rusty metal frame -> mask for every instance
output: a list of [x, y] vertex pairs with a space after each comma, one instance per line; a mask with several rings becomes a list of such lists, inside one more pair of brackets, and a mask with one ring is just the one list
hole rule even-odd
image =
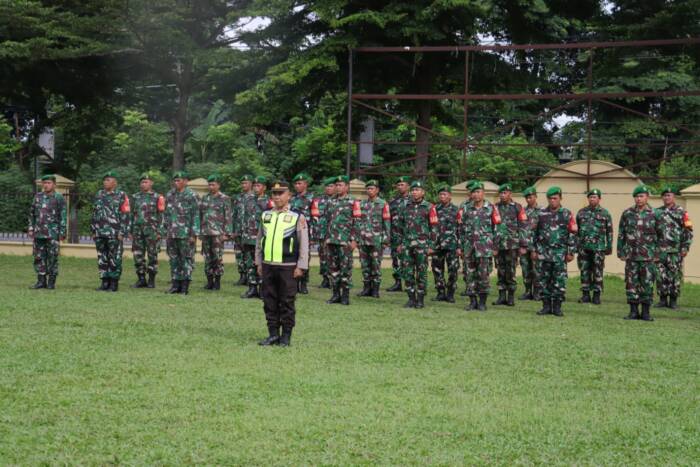
[[[554, 44], [529, 44], [399, 47], [360, 47], [348, 50], [348, 107], [346, 173], [360, 175], [404, 175], [404, 172], [388, 172], [377, 170], [416, 160], [416, 155], [362, 169], [351, 170], [352, 148], [353, 144], [368, 143], [394, 145], [416, 145], [418, 141], [357, 141], [352, 139], [352, 106], [362, 107], [426, 132], [438, 140], [428, 139], [428, 145], [449, 145], [462, 150], [462, 175], [466, 176], [467, 159], [469, 150], [478, 147], [482, 152], [512, 159], [524, 164], [563, 171], [567, 174], [555, 178], [578, 178], [585, 176], [588, 188], [593, 177], [624, 170], [648, 163], [647, 161], [591, 174], [592, 151], [594, 147], [617, 147], [700, 146], [700, 141], [691, 140], [660, 143], [594, 143], [592, 139], [593, 127], [593, 101], [670, 126], [682, 129], [695, 136], [700, 135], [700, 131], [692, 130], [681, 124], [654, 117], [609, 100], [617, 99], [657, 97], [666, 98], [675, 97], [700, 96], [700, 89], [692, 90], [593, 93], [593, 68], [595, 49], [635, 47], [639, 48], [678, 45], [700, 45], [700, 38], [679, 39], [570, 43]], [[469, 93], [470, 52], [529, 50], [560, 50], [565, 49], [590, 50], [586, 78], [586, 92], [577, 93], [515, 94], [473, 94]], [[460, 94], [374, 94], [353, 92], [354, 65], [355, 57], [360, 53], [378, 54], [389, 53], [429, 53], [433, 52], [464, 53], [464, 92]], [[484, 148], [525, 146], [558, 147], [563, 145], [548, 143], [495, 143], [481, 142], [477, 140], [530, 121], [534, 121], [581, 103], [586, 103], [586, 142], [566, 145], [572, 147], [584, 147], [586, 151], [587, 169], [584, 175], [555, 165], [523, 160], [512, 155], [495, 153]], [[456, 138], [423, 126], [412, 120], [367, 103], [375, 100], [463, 100], [463, 125], [461, 138]], [[470, 136], [468, 123], [469, 101], [565, 100], [564, 104], [541, 112], [530, 118], [521, 119], [496, 130]], [[655, 177], [666, 180], [692, 180], [691, 178], [673, 177]], [[668, 161], [682, 152], [664, 157], [655, 162]], [[447, 177], [455, 174], [432, 174]], [[627, 178], [609, 176], [605, 179]]]

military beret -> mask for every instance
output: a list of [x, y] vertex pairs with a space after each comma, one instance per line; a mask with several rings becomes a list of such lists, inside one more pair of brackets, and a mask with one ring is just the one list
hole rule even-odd
[[46, 174], [39, 179], [42, 181], [51, 181], [55, 182], [56, 180], [56, 176], [52, 174]]
[[244, 182], [248, 181], [252, 182], [254, 179], [254, 177], [253, 176], [249, 174], [245, 174], [240, 178], [240, 182]]
[[349, 183], [349, 176], [345, 175], [341, 175], [336, 177], [336, 183], [342, 182], [343, 183]]
[[365, 183], [365, 187], [379, 187], [377, 180], [371, 179], [373, 180], [369, 180]]
[[594, 188], [592, 189], [590, 189], [587, 193], [587, 197], [592, 196], [590, 195], [595, 195], [599, 197], [603, 196], [602, 195], [602, 191], [600, 189]]
[[424, 184], [422, 181], [418, 180], [414, 180], [411, 184], [410, 186], [412, 189], [415, 188], [419, 188], [424, 189]]
[[337, 177], [328, 177], [324, 180], [323, 185], [325, 186], [334, 185], [336, 181]]
[[207, 182], [212, 183], [210, 182], [215, 182], [220, 183], [220, 175], [216, 174], [212, 174], [207, 178]]
[[472, 192], [480, 189], [482, 190], [484, 189], [484, 185], [482, 182], [478, 181], [472, 181], [469, 186], [468, 188], [470, 192]]
[[106, 178], [117, 178], [117, 174], [115, 171], [111, 170], [104, 173], [102, 178], [103, 180]]
[[189, 174], [185, 171], [177, 171], [173, 173], [172, 178], [173, 179], [189, 179]]
[[309, 182], [311, 181], [311, 177], [306, 173], [304, 172], [300, 172], [300, 173], [293, 177], [293, 182], [301, 181], [305, 181]]
[[276, 180], [275, 181], [272, 185], [271, 190], [273, 192], [281, 192], [288, 191], [289, 189], [289, 183], [285, 180], [280, 180]]
[[153, 180], [152, 176], [147, 172], [145, 172], [141, 174], [139, 178], [139, 181], [148, 180]]
[[664, 186], [661, 192], [662, 195], [669, 193], [676, 194], [678, 194], [677, 193], [676, 189], [669, 185], [665, 186]]
[[505, 183], [501, 185], [500, 185], [498, 189], [499, 194], [500, 193], [506, 191], [512, 191], [512, 185], [509, 183]]
[[546, 193], [547, 198], [554, 197], [552, 196], [558, 195], [562, 196], [562, 191], [560, 187], [556, 186], [553, 186], [548, 189]]
[[261, 175], [254, 177], [254, 183], [256, 183], [266, 185], [267, 183], [267, 178], [264, 176]]
[[524, 191], [523, 189], [522, 195], [525, 197], [532, 195], [536, 195], [536, 188], [533, 186], [529, 187], [527, 187]]
[[650, 194], [650, 190], [647, 186], [643, 185], [638, 185], [633, 191], [633, 196], [636, 196], [643, 193]]
[[449, 185], [445, 184], [438, 186], [438, 193], [445, 192], [451, 193], [451, 188]]
[[396, 184], [404, 182], [407, 183], [411, 183], [411, 177], [409, 176], [399, 176], [396, 180]]

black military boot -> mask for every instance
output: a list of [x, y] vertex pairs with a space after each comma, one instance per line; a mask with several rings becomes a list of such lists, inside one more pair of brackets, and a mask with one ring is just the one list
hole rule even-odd
[[319, 287], [323, 289], [330, 289], [330, 283], [327, 277], [324, 276], [322, 280], [321, 284]]
[[305, 277], [303, 277], [299, 280], [298, 287], [298, 292], [305, 295], [309, 293], [308, 290], [307, 281]]
[[563, 300], [557, 299], [553, 299], [552, 302], [552, 314], [559, 317], [563, 317], [563, 313], [561, 309], [562, 301]]
[[113, 292], [117, 292], [118, 291], [118, 287], [119, 279], [115, 278], [113, 278], [110, 280], [109, 291]]
[[[38, 275], [37, 278], [37, 282], [30, 288], [33, 289], [41, 289], [46, 288], [47, 284], [47, 279], [46, 275]], [[100, 288], [99, 288], [96, 290], [104, 290]]]
[[499, 295], [497, 300], [492, 303], [494, 305], [504, 305], [507, 303], [506, 298], [506, 291], [504, 290], [499, 290]]
[[221, 276], [214, 276], [213, 279], [213, 285], [212, 290], [220, 290]]
[[477, 307], [478, 311], [486, 311], [487, 309], [486, 303], [487, 301], [487, 294], [485, 293], [480, 293], [479, 296], [479, 302]]
[[234, 284], [237, 286], [243, 286], [247, 285], [247, 278], [245, 274], [241, 273], [239, 276], [239, 280]]
[[207, 275], [207, 283], [204, 287], [205, 290], [212, 290], [213, 288], [213, 276], [209, 275]]
[[660, 295], [660, 298], [658, 303], [654, 305], [656, 309], [657, 308], [664, 308], [668, 307], [668, 296], [666, 295]]
[[579, 300], [579, 303], [590, 303], [591, 301], [591, 299], [589, 291], [582, 291], [582, 296]]
[[380, 286], [378, 283], [374, 283], [371, 287], [371, 297], [375, 298], [379, 298], [380, 296], [379, 294]]
[[55, 288], [56, 276], [54, 275], [49, 275], [48, 278], [46, 288], [50, 290], [56, 289]]
[[186, 295], [188, 295], [189, 291], [190, 280], [182, 280], [181, 283], [180, 293]]
[[478, 310], [478, 305], [477, 296], [475, 295], [470, 295], [469, 297], [470, 301], [469, 302], [465, 308], [466, 311]]
[[454, 287], [448, 287], [445, 296], [445, 302], [450, 303], [455, 303], [455, 299], [454, 296], [455, 292]]
[[155, 288], [155, 282], [156, 272], [151, 271], [151, 272], [148, 273], [148, 277], [147, 288]]
[[593, 294], [592, 300], [592, 304], [596, 305], [600, 305], [601, 303], [601, 292], [599, 291], [594, 291]]
[[278, 345], [280, 339], [279, 328], [276, 326], [268, 326], [269, 336], [258, 343], [261, 346], [267, 346]]
[[407, 291], [408, 300], [404, 306], [404, 308], [415, 308], [416, 303], [415, 300], [415, 295], [413, 292]]
[[145, 278], [145, 274], [140, 273], [138, 274], [137, 275], [137, 281], [130, 287], [135, 288], [145, 288], [147, 287], [147, 283]]
[[630, 311], [628, 316], [623, 319], [628, 320], [636, 320], [640, 319], [640, 317], [638, 309], [638, 304], [636, 303], [630, 303]]
[[260, 296], [259, 294], [257, 285], [248, 285], [248, 289], [243, 295], [242, 293], [241, 298], [247, 299], [254, 298], [259, 298]]
[[527, 287], [525, 291], [519, 298], [519, 300], [533, 300], [533, 296], [531, 292], [529, 287]]
[[551, 300], [545, 298], [544, 297], [542, 301], [543, 303], [543, 308], [539, 311], [536, 313], [539, 315], [548, 315], [552, 313], [551, 302]]
[[363, 289], [356, 295], [359, 297], [364, 297], [371, 296], [371, 287], [370, 282], [364, 282], [363, 285]]
[[401, 280], [395, 280], [394, 284], [390, 287], [385, 290], [388, 292], [398, 292], [402, 291], [402, 287]]
[[418, 293], [416, 294], [415, 307], [416, 309], [420, 309], [424, 308], [424, 294]]
[[291, 345], [291, 342], [292, 328], [284, 328], [283, 326], [282, 334], [278, 342], [278, 345], [282, 347], [287, 347]]
[[332, 295], [330, 299], [325, 302], [328, 304], [339, 304], [341, 300], [340, 291], [339, 287], [334, 286], [332, 290]]
[[532, 296], [532, 300], [537, 301], [543, 300], [542, 299], [541, 293], [538, 287], [533, 287]]
[[510, 290], [508, 291], [507, 292], [507, 298], [506, 305], [509, 306], [514, 306], [514, 297], [515, 291]]
[[107, 291], [110, 287], [110, 280], [107, 278], [102, 278], [101, 281], [101, 285], [95, 290], [100, 291]]
[[171, 286], [166, 292], [166, 293], [171, 294], [176, 294], [180, 293], [182, 281], [178, 280], [172, 280], [171, 285]]
[[676, 295], [670, 295], [669, 298], [668, 308], [675, 310], [678, 310], [677, 297]]
[[348, 286], [344, 286], [341, 291], [341, 295], [340, 302], [338, 302], [342, 305], [346, 305], [346, 306], [350, 304], [349, 295], [349, 288]]
[[431, 301], [446, 301], [446, 299], [445, 290], [442, 288], [438, 288], [436, 297], [432, 298]]
[[642, 303], [641, 306], [642, 310], [641, 315], [641, 320], [646, 321], [654, 321], [654, 319], [650, 314], [650, 304], [648, 303]]

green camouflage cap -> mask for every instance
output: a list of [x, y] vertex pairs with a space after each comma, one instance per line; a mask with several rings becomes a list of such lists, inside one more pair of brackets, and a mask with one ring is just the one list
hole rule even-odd
[[525, 197], [532, 195], [536, 195], [536, 188], [533, 186], [529, 187], [527, 187], [524, 191], [523, 189], [522, 195]]
[[446, 184], [443, 184], [438, 187], [438, 193], [445, 192], [451, 193], [451, 188], [450, 186]]
[[51, 181], [55, 182], [56, 180], [56, 176], [52, 174], [45, 174], [47, 175], [43, 175], [40, 179], [42, 181]]
[[337, 177], [328, 177], [323, 181], [323, 185], [326, 186], [334, 185], [337, 179]]
[[668, 193], [677, 194], [677, 192], [675, 188], [669, 185], [665, 186], [664, 186], [661, 192], [661, 195], [664, 195]]
[[404, 182], [405, 183], [411, 183], [411, 177], [409, 176], [398, 176], [396, 180], [396, 184]]
[[254, 183], [256, 183], [266, 185], [267, 183], [267, 178], [264, 176], [261, 175], [254, 177]]
[[472, 180], [468, 186], [468, 191], [473, 192], [477, 190], [484, 190], [484, 186], [483, 182]]
[[349, 182], [349, 176], [345, 175], [341, 175], [336, 177], [336, 183], [338, 183], [340, 182], [348, 184]]
[[220, 183], [220, 175], [218, 174], [212, 174], [207, 178], [207, 182], [209, 183], [214, 182]]
[[379, 187], [378, 181], [373, 179], [372, 180], [368, 180], [365, 184], [365, 187]]
[[601, 190], [597, 188], [592, 188], [594, 189], [590, 189], [587, 193], [587, 197], [594, 195], [599, 196], [597, 197], [602, 197], [602, 192]]
[[423, 189], [425, 188], [423, 182], [419, 180], [415, 180], [411, 183], [410, 187], [411, 189], [415, 188], [419, 188]]
[[104, 173], [102, 178], [103, 180], [106, 178], [118, 178], [116, 172], [112, 170], [111, 170]]
[[240, 182], [244, 182], [248, 181], [250, 182], [254, 181], [254, 177], [253, 176], [249, 174], [245, 174], [240, 178]]
[[651, 194], [650, 190], [647, 186], [643, 185], [638, 185], [633, 191], [632, 195], [635, 197], [640, 194], [646, 193], [647, 194]]
[[177, 171], [173, 173], [172, 178], [173, 179], [189, 179], [189, 177], [188, 172], [180, 170], [182, 171]]
[[512, 185], [509, 183], [504, 183], [499, 186], [498, 191], [500, 193], [506, 191], [512, 191]]
[[547, 198], [554, 197], [552, 196], [558, 195], [562, 196], [562, 191], [560, 187], [556, 186], [553, 186], [548, 189], [546, 193]]
[[293, 177], [292, 181], [294, 182], [301, 181], [311, 182], [311, 178], [307, 173], [303, 172], [300, 172], [300, 173]]

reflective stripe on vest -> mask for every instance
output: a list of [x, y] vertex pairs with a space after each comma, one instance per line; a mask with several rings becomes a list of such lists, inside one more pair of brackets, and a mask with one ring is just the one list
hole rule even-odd
[[[298, 258], [298, 253], [295, 249], [299, 243], [294, 241], [297, 233], [297, 223], [299, 218], [299, 214], [291, 211], [267, 211], [262, 214], [263, 242], [263, 261], [269, 263], [280, 263], [295, 262]], [[285, 243], [289, 244], [285, 252]]]

